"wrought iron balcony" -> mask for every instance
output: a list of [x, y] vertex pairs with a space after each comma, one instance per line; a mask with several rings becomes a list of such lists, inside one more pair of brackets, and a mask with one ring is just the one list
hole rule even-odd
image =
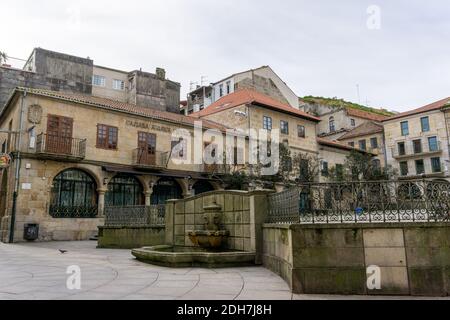
[[85, 158], [86, 150], [86, 139], [77, 139], [70, 137], [44, 133], [42, 133], [36, 137], [36, 154], [46, 157], [50, 158], [63, 159], [65, 158], [73, 160], [81, 160]]
[[134, 166], [144, 168], [167, 168], [169, 160], [170, 152], [166, 152], [152, 151], [147, 148], [138, 148], [133, 150], [133, 155], [132, 160]]
[[402, 151], [397, 144], [394, 148], [391, 148], [391, 153], [393, 158], [398, 159], [410, 158], [414, 157], [435, 154], [439, 154], [443, 152], [442, 146], [439, 140], [436, 145], [431, 145], [428, 143], [422, 143], [421, 148], [414, 148], [413, 141], [405, 141], [405, 147]]

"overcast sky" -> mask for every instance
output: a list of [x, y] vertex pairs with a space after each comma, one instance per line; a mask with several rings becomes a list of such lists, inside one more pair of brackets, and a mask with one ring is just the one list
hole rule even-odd
[[[168, 78], [182, 83], [182, 98], [187, 93], [191, 80], [200, 83], [201, 76], [207, 76], [210, 83], [233, 73], [269, 64], [299, 96], [311, 95], [343, 98], [358, 103], [357, 84], [360, 85], [360, 103], [401, 111], [420, 106], [450, 96], [450, 5], [448, 0], [418, 1], [381, 1], [350, 0], [346, 1], [252, 0], [185, 0], [70, 1], [50, 0], [29, 1], [18, 0], [14, 1], [0, 1], [0, 50], [14, 57], [27, 58], [35, 46], [94, 59], [94, 64], [126, 70], [142, 69], [153, 73], [157, 66], [165, 67]], [[381, 10], [379, 22], [377, 12], [367, 8], [374, 4]]]

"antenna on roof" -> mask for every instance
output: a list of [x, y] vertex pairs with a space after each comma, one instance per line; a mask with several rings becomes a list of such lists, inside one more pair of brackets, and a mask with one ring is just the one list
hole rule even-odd
[[205, 82], [206, 83], [208, 82], [206, 80], [209, 78], [206, 76], [201, 76], [201, 86], [204, 86]]
[[358, 83], [356, 86], [357, 90], [358, 104], [361, 104], [360, 93], [360, 87]]
[[196, 89], [196, 87], [198, 83], [198, 82], [191, 81], [190, 84], [190, 89], [189, 91], [191, 92]]

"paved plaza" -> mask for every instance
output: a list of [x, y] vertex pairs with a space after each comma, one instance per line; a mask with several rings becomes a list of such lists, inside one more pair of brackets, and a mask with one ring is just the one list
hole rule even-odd
[[[96, 241], [89, 242], [59, 242], [16, 244], [0, 244], [0, 299], [53, 300], [61, 299], [80, 300], [108, 299], [121, 300], [297, 300], [316, 299], [368, 299], [365, 297], [322, 296], [310, 295], [293, 295], [284, 281], [277, 275], [262, 267], [215, 269], [186, 268], [182, 269], [172, 269], [144, 264], [134, 259], [128, 250], [118, 250], [96, 249]], [[75, 265], [81, 267], [81, 290], [67, 290], [66, 281], [70, 275], [66, 273], [68, 267]], [[62, 254], [59, 250], [68, 251]]]

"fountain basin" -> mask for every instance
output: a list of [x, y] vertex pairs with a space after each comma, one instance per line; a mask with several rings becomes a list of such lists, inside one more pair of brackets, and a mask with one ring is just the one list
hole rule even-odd
[[202, 248], [209, 249], [215, 249], [220, 248], [224, 245], [225, 241], [229, 235], [229, 231], [188, 231], [188, 236], [193, 244]]
[[132, 255], [142, 262], [160, 266], [175, 268], [195, 267], [214, 268], [234, 267], [255, 265], [256, 252], [228, 251], [212, 251], [197, 247], [177, 247], [162, 245], [161, 246], [147, 247], [132, 250]]

